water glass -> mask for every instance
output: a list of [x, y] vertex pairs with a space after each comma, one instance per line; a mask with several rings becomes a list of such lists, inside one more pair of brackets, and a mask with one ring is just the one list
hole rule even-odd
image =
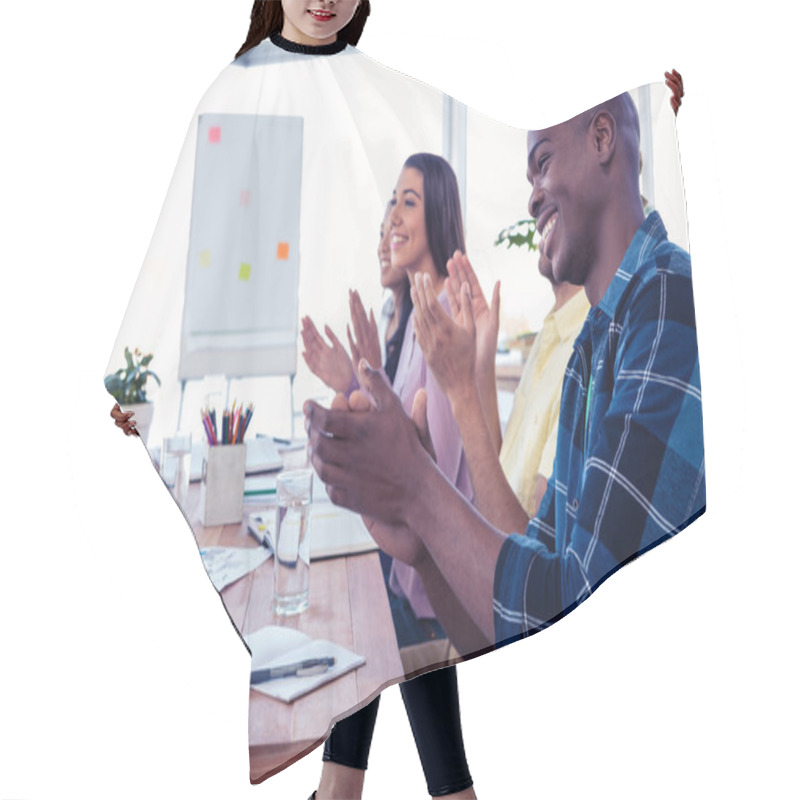
[[160, 472], [163, 481], [169, 489], [179, 506], [183, 509], [187, 500], [189, 484], [192, 448], [191, 433], [187, 432], [179, 432], [174, 435], [164, 439], [161, 451]]
[[291, 615], [300, 613], [308, 608], [310, 567], [310, 518], [313, 471], [308, 468], [281, 472], [276, 479], [277, 506], [274, 545], [274, 576], [273, 609], [277, 615]]

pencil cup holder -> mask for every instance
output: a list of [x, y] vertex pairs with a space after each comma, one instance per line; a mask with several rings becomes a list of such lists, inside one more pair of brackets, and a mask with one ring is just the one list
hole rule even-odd
[[204, 457], [201, 487], [200, 520], [204, 526], [218, 525], [242, 522], [246, 452], [246, 445], [242, 444], [207, 446]]

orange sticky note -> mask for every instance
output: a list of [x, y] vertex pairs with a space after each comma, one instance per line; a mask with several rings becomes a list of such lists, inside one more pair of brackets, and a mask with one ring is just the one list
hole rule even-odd
[[251, 274], [251, 264], [243, 262], [240, 264], [239, 275], [238, 274], [239, 280], [245, 281], [249, 281]]
[[288, 260], [289, 256], [289, 243], [285, 242], [279, 242], [277, 249], [277, 260]]

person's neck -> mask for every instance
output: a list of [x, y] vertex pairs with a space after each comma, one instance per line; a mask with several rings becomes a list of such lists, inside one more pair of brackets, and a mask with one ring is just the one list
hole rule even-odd
[[412, 285], [414, 285], [417, 274], [428, 275], [431, 281], [435, 296], [438, 297], [444, 289], [445, 277], [441, 276], [436, 269], [433, 259], [429, 255], [421, 264], [408, 268], [407, 272]]
[[276, 33], [270, 37], [271, 43], [280, 49], [291, 53], [318, 56], [325, 56], [334, 55], [340, 53], [346, 49], [349, 43], [344, 39], [338, 39], [332, 43], [324, 45], [317, 44], [311, 45], [300, 44], [285, 38], [282, 34]]
[[555, 299], [555, 303], [551, 310], [552, 312], [556, 312], [562, 307], [573, 297], [584, 288], [583, 287], [568, 283], [551, 281], [551, 283]]
[[584, 286], [587, 298], [593, 307], [598, 305], [612, 281], [634, 236], [644, 220], [644, 212], [637, 194], [636, 203], [629, 203], [608, 208], [597, 226], [598, 231], [597, 256], [588, 271]]
[[392, 322], [399, 322], [405, 300], [406, 293], [409, 289], [401, 284], [400, 286], [391, 288], [393, 299], [393, 313]]

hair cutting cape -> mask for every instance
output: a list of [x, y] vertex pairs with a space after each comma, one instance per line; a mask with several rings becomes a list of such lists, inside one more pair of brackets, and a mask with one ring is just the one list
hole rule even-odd
[[[526, 132], [487, 119], [427, 86], [379, 65], [352, 47], [327, 55], [291, 52], [268, 39], [226, 67], [205, 94], [190, 125], [162, 211], [109, 362], [108, 376], [126, 366], [126, 349], [152, 358], [145, 367], [159, 376], [146, 382], [147, 404], [136, 416], [142, 436], [166, 484], [175, 485], [176, 466], [163, 457], [164, 440], [180, 430], [192, 433], [191, 480], [182, 508], [225, 609], [253, 656], [253, 669], [297, 662], [314, 655], [336, 654], [336, 665], [320, 675], [269, 680], [250, 690], [251, 779], [256, 782], [278, 771], [323, 741], [333, 723], [407, 675], [390, 609], [388, 580], [357, 516], [331, 505], [321, 482], [315, 481], [311, 520], [310, 605], [302, 614], [276, 617], [272, 605], [274, 558], [247, 527], [269, 537], [275, 529], [275, 472], [286, 455], [282, 441], [305, 437], [300, 409], [307, 398], [329, 401], [332, 395], [299, 358], [299, 319], [305, 315], [343, 336], [349, 316], [348, 289], [356, 289], [377, 315], [382, 303], [376, 247], [383, 214], [406, 157], [419, 152], [441, 154], [452, 164], [459, 182], [468, 252], [485, 289], [502, 276], [504, 313], [519, 316], [552, 305], [552, 289], [536, 272], [536, 255], [523, 247], [494, 246], [500, 231], [527, 217]], [[666, 317], [656, 309], [644, 323], [650, 343], [682, 326], [686, 360], [668, 375], [646, 356], [624, 373], [626, 352], [617, 351], [613, 367], [587, 355], [606, 384], [588, 386], [589, 399], [612, 413], [608, 394], [628, 381], [630, 414], [623, 414], [595, 464], [585, 463], [582, 475], [603, 477], [591, 483], [598, 520], [582, 520], [571, 488], [555, 480], [543, 504], [560, 505], [551, 522], [504, 547], [494, 582], [497, 643], [512, 641], [560, 618], [620, 566], [682, 528], [705, 508], [699, 385], [688, 255], [662, 250], [655, 280], [663, 283], [677, 270], [688, 282], [682, 293], [666, 296]], [[673, 115], [665, 86], [656, 83], [630, 92], [640, 117], [641, 194], [673, 242], [688, 251], [684, 202]], [[236, 458], [221, 470], [235, 473], [228, 484], [212, 467], [202, 410], [214, 410], [220, 440], [224, 407], [254, 407], [247, 433], [246, 480], [242, 486]], [[625, 287], [648, 254], [644, 239], [613, 289], [617, 310], [630, 300], [632, 310], [611, 326], [621, 338], [636, 319], [636, 302]], [[660, 420], [633, 455], [626, 443], [637, 431], [636, 403], [646, 404], [652, 387], [661, 392], [651, 415]], [[558, 440], [557, 458], [568, 459], [579, 427], [593, 424], [581, 409]], [[611, 546], [598, 532], [612, 511], [627, 529]], [[439, 666], [455, 652], [434, 648], [414, 673]], [[539, 601], [535, 581], [554, 583], [557, 600]], [[573, 399], [585, 409], [586, 385]], [[542, 574], [537, 565], [549, 560], [551, 568]], [[647, 486], [631, 485], [645, 473]]]

